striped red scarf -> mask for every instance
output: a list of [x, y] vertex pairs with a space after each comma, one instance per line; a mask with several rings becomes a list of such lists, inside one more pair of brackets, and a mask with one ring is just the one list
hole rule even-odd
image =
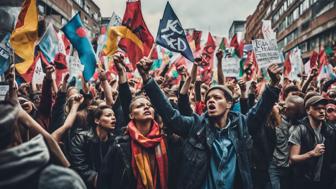
[[[134, 122], [130, 121], [128, 125], [128, 131], [131, 138], [132, 162], [132, 166], [133, 172], [137, 181], [137, 189], [156, 189], [158, 175], [160, 180], [160, 189], [168, 189], [168, 184], [167, 180], [168, 176], [168, 159], [164, 139], [160, 133], [160, 129], [158, 124], [154, 121], [152, 125], [151, 131], [145, 136], [141, 134], [135, 126]], [[144, 150], [149, 148], [155, 148], [156, 169], [153, 175], [150, 161], [148, 151]]]

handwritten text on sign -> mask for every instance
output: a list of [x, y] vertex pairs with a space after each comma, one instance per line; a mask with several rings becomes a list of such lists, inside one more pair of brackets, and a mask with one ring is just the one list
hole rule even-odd
[[281, 63], [280, 55], [277, 45], [276, 40], [269, 40], [261, 39], [257, 39], [252, 41], [253, 48], [255, 53], [257, 62], [260, 68], [265, 68], [272, 64], [277, 64]]
[[240, 70], [239, 61], [241, 59], [235, 58], [224, 58], [223, 63], [223, 72], [226, 78], [227, 77], [238, 77], [239, 75]]

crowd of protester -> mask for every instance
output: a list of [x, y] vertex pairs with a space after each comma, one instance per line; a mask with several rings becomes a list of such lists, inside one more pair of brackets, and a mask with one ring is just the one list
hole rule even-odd
[[[282, 68], [272, 64], [267, 70], [269, 81], [264, 78], [247, 81], [248, 70], [241, 80], [224, 77], [223, 72], [217, 72], [217, 83], [213, 85], [204, 84], [197, 75], [198, 66], [202, 64], [202, 59], [197, 58], [189, 74], [183, 67], [179, 72], [182, 78], [179, 84], [172, 83], [162, 74], [150, 71], [152, 60], [144, 57], [137, 65], [142, 81], [127, 77], [123, 54], [118, 53], [113, 56], [113, 63], [117, 71], [117, 77], [110, 76], [103, 68], [99, 68], [99, 78], [93, 82], [83, 83], [81, 89], [76, 88], [76, 82], [66, 74], [59, 87], [55, 87], [52, 75], [55, 70], [52, 65], [47, 67], [43, 84], [39, 87], [24, 83], [19, 86], [15, 81], [15, 72], [12, 66], [6, 75], [9, 90], [5, 101], [0, 103], [0, 188], [8, 189], [17, 188], [42, 188], [139, 189], [196, 188], [213, 189], [218, 188], [268, 189], [312, 188], [323, 189], [336, 188], [336, 93], [335, 80], [324, 79], [317, 81], [318, 72], [314, 67], [309, 75], [301, 74], [300, 81], [282, 77]], [[223, 52], [217, 51], [216, 56], [220, 68]]]

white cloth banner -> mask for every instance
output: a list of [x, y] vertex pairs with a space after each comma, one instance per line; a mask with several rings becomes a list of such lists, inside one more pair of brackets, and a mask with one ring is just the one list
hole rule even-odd
[[291, 51], [291, 53], [289, 57], [291, 64], [292, 70], [291, 68], [291, 73], [289, 75], [290, 78], [293, 79], [301, 79], [298, 76], [298, 74], [302, 73], [303, 69], [303, 64], [301, 54], [301, 50], [299, 48], [295, 48], [295, 49]]
[[42, 84], [43, 82], [44, 76], [45, 78], [45, 73], [43, 72], [42, 65], [40, 57], [36, 63], [34, 72], [32, 80], [32, 82], [34, 85], [38, 84]]
[[223, 72], [225, 77], [239, 77], [240, 69], [240, 64], [239, 66], [240, 59], [238, 58], [225, 58], [224, 57], [222, 66], [223, 68]]
[[259, 66], [259, 68], [267, 68], [269, 65], [274, 64], [278, 64], [282, 63], [280, 56], [280, 54], [278, 50], [278, 46], [277, 45], [276, 40], [269, 40], [261, 39], [257, 39], [252, 41], [253, 49], [255, 53], [257, 62]]

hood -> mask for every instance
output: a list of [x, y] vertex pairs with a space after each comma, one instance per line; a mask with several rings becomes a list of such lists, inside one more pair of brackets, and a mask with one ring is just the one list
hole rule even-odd
[[27, 142], [20, 145], [0, 152], [0, 188], [9, 185], [22, 181], [28, 178], [34, 174], [38, 171], [48, 163], [50, 158], [49, 152], [46, 144], [43, 139], [42, 135], [39, 135]]

